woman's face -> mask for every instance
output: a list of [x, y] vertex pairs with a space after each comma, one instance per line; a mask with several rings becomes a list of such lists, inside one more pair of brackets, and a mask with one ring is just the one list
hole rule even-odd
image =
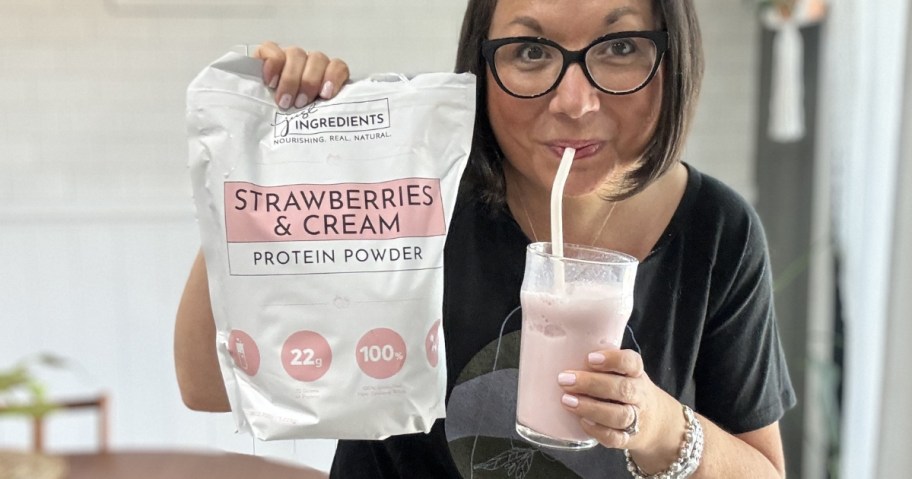
[[[489, 69], [487, 74], [488, 112], [494, 134], [512, 169], [521, 176], [517, 180], [538, 188], [549, 190], [565, 147], [575, 147], [577, 152], [565, 189], [565, 195], [579, 196], [595, 193], [612, 178], [619, 179], [624, 171], [635, 165], [655, 131], [661, 104], [661, 70], [645, 88], [629, 95], [612, 95], [601, 92], [589, 83], [579, 63], [570, 66], [557, 88], [542, 97], [527, 99], [513, 97], [500, 88]], [[570, 50], [582, 49], [601, 36], [614, 32], [656, 30], [656, 23], [650, 0], [498, 0], [488, 35], [489, 39], [522, 36], [545, 37]]]

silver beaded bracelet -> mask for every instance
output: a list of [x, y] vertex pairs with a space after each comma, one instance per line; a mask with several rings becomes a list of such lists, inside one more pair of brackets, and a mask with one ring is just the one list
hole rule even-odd
[[683, 404], [683, 413], [687, 422], [687, 427], [678, 458], [669, 468], [656, 474], [650, 475], [641, 470], [632, 458], [628, 450], [624, 450], [628, 470], [635, 479], [682, 479], [690, 477], [697, 469], [702, 458], [704, 439], [702, 427], [691, 408]]

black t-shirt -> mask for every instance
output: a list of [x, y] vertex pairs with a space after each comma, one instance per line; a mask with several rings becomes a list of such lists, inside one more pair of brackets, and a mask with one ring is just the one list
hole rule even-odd
[[[664, 390], [734, 435], [775, 423], [796, 401], [780, 345], [773, 307], [771, 276], [765, 237], [757, 214], [739, 195], [718, 181], [688, 166], [689, 178], [685, 193], [663, 236], [638, 268], [633, 311], [622, 346], [640, 351], [649, 377]], [[330, 475], [335, 478], [584, 478], [629, 477], [621, 451], [598, 446], [586, 451], [564, 452], [535, 447], [521, 439], [515, 432], [515, 403], [521, 316], [519, 296], [528, 239], [508, 212], [491, 213], [476, 200], [465, 196], [458, 200], [445, 249], [444, 331], [448, 366], [447, 419], [437, 421], [430, 433], [395, 436], [383, 441], [340, 441]]]

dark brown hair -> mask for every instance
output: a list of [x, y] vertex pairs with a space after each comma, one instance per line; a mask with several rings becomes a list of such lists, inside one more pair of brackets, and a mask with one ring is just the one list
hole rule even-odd
[[[626, 176], [620, 193], [615, 194], [611, 199], [621, 199], [634, 195], [660, 176], [679, 160], [694, 112], [703, 74], [703, 57], [701, 37], [693, 0], [653, 0], [653, 10], [659, 22], [658, 27], [666, 29], [669, 34], [669, 49], [663, 61], [664, 77], [662, 104], [655, 133], [645, 149], [640, 164]], [[503, 207], [506, 193], [503, 165], [503, 155], [492, 131], [487, 112], [487, 97], [486, 66], [481, 53], [481, 45], [490, 28], [497, 0], [469, 0], [460, 35], [455, 68], [456, 73], [470, 72], [478, 76], [476, 117], [472, 150], [462, 187], [480, 195], [486, 204], [495, 209]]]

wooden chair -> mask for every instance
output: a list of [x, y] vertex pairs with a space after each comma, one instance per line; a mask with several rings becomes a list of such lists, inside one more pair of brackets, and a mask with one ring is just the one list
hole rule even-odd
[[36, 417], [33, 422], [33, 448], [35, 452], [44, 453], [44, 420], [49, 416], [62, 411], [84, 409], [92, 409], [96, 410], [97, 419], [97, 432], [98, 448], [99, 452], [106, 453], [109, 449], [109, 397], [105, 394], [101, 394], [95, 397], [79, 400], [72, 400], [62, 401], [54, 403], [55, 409], [48, 414], [42, 417]]
[[[108, 432], [109, 428], [109, 399], [107, 395], [102, 393], [97, 396], [85, 399], [53, 401], [49, 404], [54, 408], [49, 412], [43, 415], [32, 417], [32, 450], [37, 453], [45, 453], [45, 440], [44, 423], [51, 417], [61, 412], [83, 409], [92, 409], [96, 410], [98, 425], [98, 450], [103, 453], [108, 452], [109, 448]], [[0, 406], [0, 413], [4, 408]]]

